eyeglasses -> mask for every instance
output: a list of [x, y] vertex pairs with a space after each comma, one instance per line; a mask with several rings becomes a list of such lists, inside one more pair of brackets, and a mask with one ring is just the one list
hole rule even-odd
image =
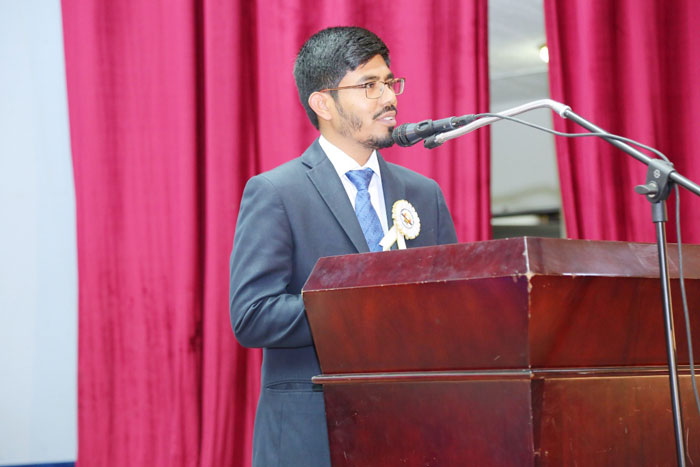
[[324, 89], [318, 92], [333, 91], [347, 89], [364, 88], [367, 99], [377, 99], [381, 97], [386, 86], [390, 87], [394, 94], [397, 96], [404, 92], [405, 78], [393, 78], [386, 81], [377, 80], [355, 85]]

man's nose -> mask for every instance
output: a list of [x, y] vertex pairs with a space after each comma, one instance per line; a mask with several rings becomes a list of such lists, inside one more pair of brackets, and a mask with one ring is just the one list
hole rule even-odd
[[392, 87], [384, 83], [384, 88], [381, 96], [380, 97], [380, 103], [384, 106], [388, 105], [392, 105], [396, 106], [397, 102], [397, 97]]

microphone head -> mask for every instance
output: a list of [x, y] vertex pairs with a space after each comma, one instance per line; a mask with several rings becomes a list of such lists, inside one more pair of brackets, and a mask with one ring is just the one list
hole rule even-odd
[[403, 123], [395, 128], [391, 133], [391, 137], [397, 145], [404, 147], [413, 145], [406, 139], [406, 128], [408, 125], [408, 123]]
[[404, 147], [409, 147], [426, 138], [433, 138], [430, 142], [425, 143], [427, 149], [441, 145], [435, 143], [435, 135], [456, 129], [476, 120], [476, 115], [471, 114], [458, 117], [451, 117], [438, 120], [426, 120], [416, 123], [405, 123], [395, 128], [392, 133], [392, 138], [397, 145]]
[[407, 132], [411, 125], [411, 124], [406, 123], [394, 128], [392, 132], [392, 138], [396, 144], [402, 147], [408, 147], [413, 145], [420, 140], [419, 139], [413, 140], [415, 139], [409, 138]]

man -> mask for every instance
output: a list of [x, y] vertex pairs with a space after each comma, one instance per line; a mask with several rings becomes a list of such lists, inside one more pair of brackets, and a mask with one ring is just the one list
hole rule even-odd
[[362, 28], [341, 27], [326, 29], [312, 36], [301, 49], [296, 60], [294, 73], [300, 98], [309, 118], [321, 135], [300, 157], [249, 180], [243, 193], [231, 259], [231, 287], [230, 314], [235, 335], [243, 346], [263, 348], [262, 387], [255, 422], [253, 464], [257, 466], [330, 466], [323, 393], [311, 383], [311, 376], [321, 374], [300, 291], [319, 257], [381, 250], [379, 241], [391, 226], [391, 207], [395, 201], [403, 199], [411, 202], [420, 216], [421, 232], [415, 239], [407, 241], [407, 247], [424, 246], [456, 242], [455, 229], [440, 189], [434, 181], [399, 166], [385, 162], [376, 150], [393, 145], [391, 133], [396, 123], [397, 97], [403, 90], [404, 80], [391, 74], [388, 48], [376, 35]]

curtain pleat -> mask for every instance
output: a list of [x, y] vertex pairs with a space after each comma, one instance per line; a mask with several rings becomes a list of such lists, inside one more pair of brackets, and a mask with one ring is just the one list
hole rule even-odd
[[[550, 85], [552, 98], [571, 106], [573, 111], [609, 132], [634, 139], [661, 151], [669, 157], [679, 172], [697, 183], [700, 179], [700, 141], [697, 137], [697, 124], [700, 114], [700, 38], [700, 1], [684, 0], [664, 3], [653, 0], [598, 0], [573, 2], [554, 0], [545, 0], [546, 33], [550, 56]], [[567, 236], [574, 238], [654, 242], [655, 238], [650, 203], [634, 192], [634, 185], [645, 184], [646, 166], [600, 139], [587, 138], [569, 139], [557, 137], [556, 144]], [[687, 242], [700, 243], [700, 198], [681, 189], [682, 239]], [[668, 239], [675, 240], [675, 194], [669, 201]], [[586, 131], [572, 122], [555, 118], [555, 130], [573, 132]]]

